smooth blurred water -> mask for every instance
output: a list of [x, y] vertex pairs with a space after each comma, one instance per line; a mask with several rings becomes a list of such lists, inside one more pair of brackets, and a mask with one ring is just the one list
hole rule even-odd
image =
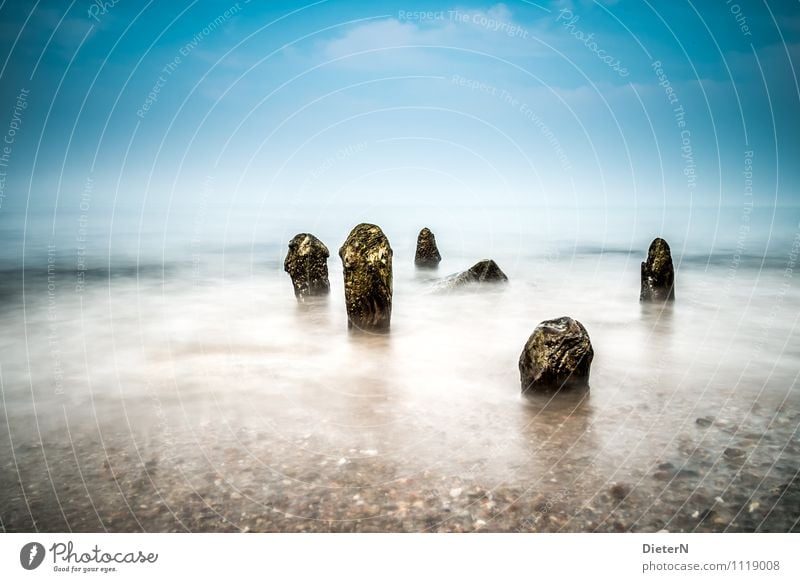
[[[330, 246], [331, 296], [310, 305], [297, 305], [281, 259], [291, 231], [230, 247], [189, 244], [181, 258], [136, 259], [135, 244], [105, 256], [95, 246], [79, 287], [74, 252], [58, 245], [49, 253], [31, 253], [23, 269], [8, 257], [0, 282], [0, 378], [2, 382], [0, 513], [4, 529], [148, 530], [307, 529], [542, 529], [541, 513], [553, 518], [546, 530], [797, 529], [800, 405], [798, 396], [800, 292], [791, 277], [798, 244], [791, 230], [759, 243], [766, 253], [699, 252], [671, 239], [678, 274], [675, 305], [639, 305], [639, 268], [647, 246], [528, 240], [509, 230], [481, 253], [474, 243], [487, 233], [455, 237], [456, 228], [435, 230], [444, 259], [438, 271], [416, 271], [412, 263], [417, 226], [403, 233], [392, 223], [386, 230], [395, 248], [393, 324], [389, 335], [353, 335], [347, 331], [338, 247], [346, 234], [311, 228]], [[595, 349], [589, 391], [521, 398], [517, 360], [527, 337], [541, 320], [569, 314], [586, 325]], [[485, 258], [494, 258], [511, 279], [509, 285], [444, 294], [430, 293], [435, 281]]]

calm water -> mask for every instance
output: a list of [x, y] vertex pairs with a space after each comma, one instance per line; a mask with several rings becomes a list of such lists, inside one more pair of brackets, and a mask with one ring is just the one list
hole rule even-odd
[[[483, 253], [460, 237], [435, 230], [445, 259], [436, 273], [413, 270], [414, 229], [395, 238], [395, 287], [392, 329], [388, 336], [358, 336], [347, 333], [338, 247], [348, 230], [323, 238], [331, 250], [331, 297], [310, 306], [298, 306], [282, 266], [283, 241], [228, 249], [225, 253], [193, 247], [179, 260], [93, 255], [82, 288], [76, 288], [75, 251], [54, 250], [48, 279], [46, 245], [40, 244], [22, 268], [10, 261], [0, 280], [0, 372], [3, 413], [0, 417], [0, 524], [5, 530], [290, 531], [510, 531], [797, 530], [800, 513], [800, 399], [798, 395], [800, 290], [790, 276], [792, 231], [763, 244], [765, 252], [737, 255], [724, 245], [710, 253], [672, 243], [677, 269], [677, 300], [673, 307], [639, 306], [639, 266], [647, 245], [505, 242], [500, 231]], [[568, 314], [585, 324], [596, 350], [589, 391], [521, 398], [517, 360], [527, 338], [539, 321]], [[429, 293], [435, 279], [493, 257], [512, 280], [508, 286], [443, 295]]]

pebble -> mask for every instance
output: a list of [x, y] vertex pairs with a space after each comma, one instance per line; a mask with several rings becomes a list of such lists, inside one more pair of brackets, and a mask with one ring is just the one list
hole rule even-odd
[[613, 497], [618, 500], [621, 500], [628, 496], [630, 492], [630, 487], [626, 485], [622, 484], [615, 484], [611, 487], [610, 491]]
[[699, 477], [699, 473], [697, 471], [690, 469], [679, 469], [675, 475], [676, 477], [693, 478]]
[[[218, 456], [227, 459], [226, 469], [209, 471], [206, 456], [197, 453], [193, 438], [174, 447], [184, 461], [178, 464], [160, 457], [153, 490], [145, 485], [144, 470], [152, 472], [151, 462], [143, 465], [126, 449], [117, 450], [109, 468], [122, 487], [136, 495], [133, 513], [123, 507], [99, 455], [85, 475], [91, 490], [107, 496], [100, 509], [101, 523], [94, 519], [88, 501], [69, 498], [64, 487], [68, 522], [78, 531], [93, 531], [104, 525], [114, 531], [135, 531], [139, 521], [150, 531], [323, 531], [529, 531], [670, 531], [661, 526], [671, 522], [672, 531], [751, 531], [765, 516], [764, 530], [787, 531], [794, 527], [800, 480], [794, 480], [800, 441], [787, 440], [800, 420], [800, 415], [783, 434], [775, 427], [772, 444], [759, 439], [761, 425], [747, 426], [743, 432], [726, 434], [723, 442], [712, 439], [724, 422], [713, 420], [714, 434], [694, 427], [694, 436], [631, 462], [619, 482], [608, 481], [601, 464], [591, 470], [586, 486], [568, 486], [573, 467], [586, 466], [593, 456], [552, 454], [560, 460], [555, 470], [535, 473], [541, 491], [531, 490], [527, 464], [508, 465], [519, 476], [500, 483], [483, 479], [482, 470], [457, 471], [449, 465], [401, 472], [393, 447], [382, 441], [359, 443], [351, 454], [347, 445], [335, 450], [351, 455], [340, 459], [320, 451], [297, 451], [296, 438], [264, 445], [246, 442], [265, 466], [253, 467], [239, 459], [242, 445], [210, 448], [209, 454], [219, 468]], [[9, 522], [18, 530], [34, 530], [20, 494], [30, 492], [25, 476], [37, 474], [32, 460], [22, 480], [26, 487], [0, 493], [0, 507], [11, 507]], [[50, 495], [43, 483], [30, 483], [40, 490], [38, 525], [55, 529], [64, 519], [46, 506]], [[765, 507], [776, 504], [776, 511], [760, 511], [760, 501], [748, 497], [757, 489], [765, 492]], [[66, 460], [54, 476], [60, 481], [75, 468]], [[778, 446], [788, 442], [788, 454], [778, 455]], [[727, 502], [718, 496], [730, 483]], [[744, 518], [731, 522], [740, 507]], [[741, 467], [749, 454], [754, 464]], [[78, 448], [94, 450], [95, 442]], [[704, 433], [709, 442], [696, 442]], [[560, 491], [557, 482], [570, 488]]]
[[704, 521], [715, 516], [716, 512], [709, 508], [707, 509], [706, 509], [701, 512], [694, 512], [698, 514], [697, 519]]

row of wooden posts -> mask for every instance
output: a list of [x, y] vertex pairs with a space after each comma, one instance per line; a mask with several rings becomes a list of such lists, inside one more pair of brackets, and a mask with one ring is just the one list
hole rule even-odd
[[[348, 329], [371, 333], [386, 333], [390, 328], [393, 290], [392, 267], [393, 252], [386, 236], [377, 225], [362, 223], [353, 229], [339, 250], [343, 266]], [[567, 386], [588, 386], [589, 371], [594, 352], [587, 332], [581, 323], [569, 317], [560, 317], [539, 323], [529, 338], [520, 357], [519, 366], [523, 392], [560, 389]], [[301, 303], [330, 292], [327, 263], [330, 254], [327, 247], [313, 234], [301, 233], [291, 239], [284, 266], [292, 281], [296, 298]], [[646, 260], [641, 263], [640, 301], [675, 301], [675, 275], [669, 244], [657, 237], [650, 245]], [[509, 279], [493, 260], [482, 260], [464, 272], [450, 276], [441, 283], [443, 288], [452, 289], [472, 285], [505, 283]], [[434, 234], [426, 227], [418, 235], [414, 262], [419, 269], [437, 268], [441, 258]]]

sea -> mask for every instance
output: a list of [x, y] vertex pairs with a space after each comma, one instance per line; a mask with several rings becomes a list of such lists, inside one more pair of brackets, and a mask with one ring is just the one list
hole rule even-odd
[[[255, 207], [236, 211], [203, 203], [184, 215], [127, 208], [66, 214], [3, 215], [0, 225], [0, 528], [5, 531], [800, 531], [800, 269], [800, 210], [796, 207], [639, 209], [622, 207], [408, 208], [376, 204], [372, 207]], [[348, 332], [339, 246], [360, 221], [381, 225], [393, 248], [393, 308], [390, 333], [378, 335]], [[595, 351], [588, 389], [521, 395], [518, 360], [524, 344], [539, 322], [566, 314], [582, 322]], [[283, 266], [288, 241], [299, 232], [312, 232], [329, 247], [330, 296], [300, 305]], [[656, 235], [670, 243], [676, 274], [676, 301], [671, 304], [639, 304], [640, 264]], [[507, 275], [510, 282], [436, 293], [436, 281], [490, 257]], [[416, 236], [423, 226], [434, 231], [443, 259], [437, 270], [418, 270], [413, 261]]]

